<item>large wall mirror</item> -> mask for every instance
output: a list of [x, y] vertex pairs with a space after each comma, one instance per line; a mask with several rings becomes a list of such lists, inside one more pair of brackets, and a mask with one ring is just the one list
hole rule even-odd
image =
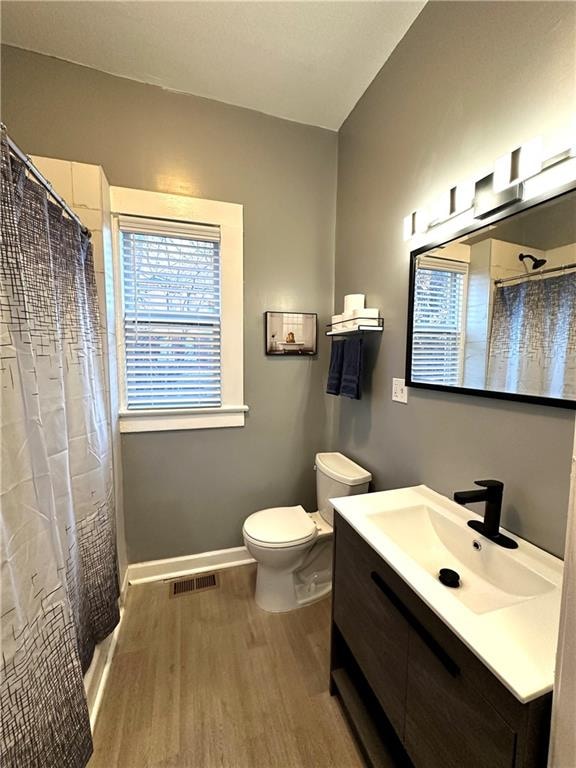
[[412, 252], [407, 351], [407, 382], [410, 386], [447, 390], [503, 398], [535, 401], [567, 408], [576, 408], [576, 188], [559, 196], [520, 211], [489, 225], [474, 229], [452, 241]]

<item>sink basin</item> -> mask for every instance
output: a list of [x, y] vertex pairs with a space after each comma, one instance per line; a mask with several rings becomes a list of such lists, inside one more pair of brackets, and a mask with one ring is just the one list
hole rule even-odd
[[[469, 527], [466, 521], [483, 518], [424, 485], [329, 500], [336, 510], [426, 604], [469, 648], [521, 702], [525, 703], [552, 690], [559, 623], [563, 566], [562, 560], [511, 534], [519, 545], [517, 549], [504, 549]], [[452, 588], [439, 581], [439, 569], [451, 569], [460, 575], [460, 587]]]
[[421, 504], [387, 512], [376, 512], [367, 516], [368, 521], [387, 536], [435, 579], [441, 568], [449, 568], [458, 572], [461, 586], [449, 592], [475, 613], [482, 613], [518, 603], [554, 589], [555, 585], [526, 566], [507, 556], [509, 552], [484, 539], [466, 525], [466, 521], [450, 519], [447, 515], [427, 505]]

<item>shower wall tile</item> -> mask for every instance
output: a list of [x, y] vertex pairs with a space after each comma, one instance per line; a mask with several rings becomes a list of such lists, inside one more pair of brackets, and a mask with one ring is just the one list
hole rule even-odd
[[102, 221], [102, 212], [99, 210], [83, 208], [74, 205], [74, 209], [84, 225], [92, 232], [101, 232], [103, 224]]
[[559, 247], [543, 252], [543, 256], [547, 261], [547, 267], [558, 266], [575, 262], [576, 260], [576, 242], [569, 245]]
[[50, 183], [55, 191], [68, 203], [72, 206], [73, 202], [72, 165], [70, 162], [57, 159], [33, 156], [31, 156], [31, 160]]
[[102, 231], [103, 225], [102, 192], [102, 186], [100, 178], [103, 174], [100, 166], [77, 163], [59, 159], [36, 156], [30, 158], [51, 184], [53, 188], [75, 211], [84, 225], [92, 231]]
[[73, 200], [75, 208], [86, 208], [101, 211], [103, 207], [101, 178], [102, 174], [102, 170], [100, 166], [74, 162], [71, 163], [72, 170]]
[[[524, 268], [518, 257], [520, 253], [527, 250], [522, 244], [518, 244], [491, 239], [491, 254], [490, 271], [491, 277], [495, 280], [510, 277], [524, 273]], [[531, 247], [529, 252], [538, 258], [544, 257], [544, 252], [538, 249]]]
[[94, 269], [96, 273], [104, 274], [105, 268], [103, 250], [103, 237], [101, 229], [91, 229], [92, 237], [93, 255]]
[[[118, 375], [118, 366], [116, 356], [115, 354], [109, 356], [109, 364], [110, 378], [111, 382], [116, 382]], [[108, 347], [113, 350], [117, 349], [116, 348], [116, 339], [115, 335], [107, 333], [107, 337]]]
[[95, 276], [98, 302], [100, 314], [100, 325], [106, 335], [107, 322], [106, 303], [105, 280], [105, 274], [101, 271], [96, 271]]

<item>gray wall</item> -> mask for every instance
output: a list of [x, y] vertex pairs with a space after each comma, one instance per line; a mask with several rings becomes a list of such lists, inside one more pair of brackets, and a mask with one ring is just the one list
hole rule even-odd
[[331, 311], [333, 293], [337, 134], [199, 98], [173, 93], [14, 48], [3, 49], [2, 95], [3, 117], [13, 138], [29, 153], [102, 165], [111, 184], [243, 203], [245, 220], [245, 401], [251, 408], [244, 428], [206, 430], [123, 435], [122, 440], [126, 529], [130, 562], [173, 556], [240, 545], [242, 520], [251, 512], [267, 506], [301, 503], [310, 510], [315, 506], [313, 456], [327, 445], [329, 404], [322, 393], [328, 346], [322, 336], [319, 359], [267, 359], [263, 352], [263, 312], [274, 308], [318, 312], [320, 329]]
[[404, 376], [409, 247], [402, 239], [402, 217], [427, 203], [460, 180], [470, 177], [524, 140], [568, 128], [576, 108], [576, 5], [572, 3], [515, 3], [431, 2], [426, 6], [341, 129], [339, 143], [336, 278], [336, 307], [346, 292], [367, 292], [369, 305], [382, 307], [386, 328], [381, 340], [369, 339], [370, 388], [362, 402], [343, 401], [338, 405], [336, 446], [374, 472], [377, 489], [424, 483], [445, 494], [472, 486], [473, 480], [485, 477], [501, 478], [506, 485], [504, 523], [513, 531], [560, 555], [563, 550], [574, 417], [569, 411], [411, 389], [407, 406], [391, 402], [391, 378]]

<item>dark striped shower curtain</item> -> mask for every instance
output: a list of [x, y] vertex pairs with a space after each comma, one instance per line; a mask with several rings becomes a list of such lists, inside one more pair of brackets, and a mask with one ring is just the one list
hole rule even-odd
[[111, 449], [97, 299], [90, 241], [75, 222], [64, 216], [61, 208], [48, 200], [45, 189], [26, 175], [24, 165], [10, 154], [4, 129], [1, 138], [1, 237], [0, 292], [1, 331], [0, 348], [1, 404], [1, 633], [2, 646], [0, 692], [1, 716], [0, 757], [1, 768], [77, 768], [86, 765], [93, 748], [82, 674], [89, 666], [96, 643], [107, 637], [119, 620]]

